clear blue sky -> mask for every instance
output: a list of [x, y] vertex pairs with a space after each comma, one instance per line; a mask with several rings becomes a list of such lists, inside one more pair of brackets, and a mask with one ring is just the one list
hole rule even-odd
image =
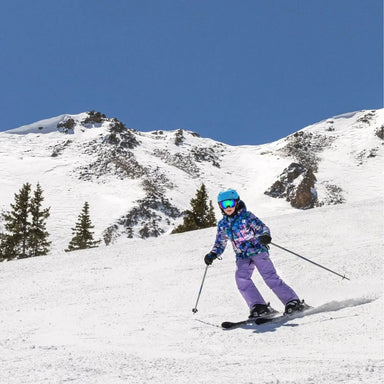
[[3, 0], [0, 4], [0, 130], [9, 129], [65, 113], [73, 114], [91, 110], [99, 111], [122, 121], [126, 126], [140, 131], [186, 129], [229, 144], [260, 144], [276, 140], [318, 121], [335, 115], [357, 110], [382, 108], [383, 101], [383, 0], [30, 0]]

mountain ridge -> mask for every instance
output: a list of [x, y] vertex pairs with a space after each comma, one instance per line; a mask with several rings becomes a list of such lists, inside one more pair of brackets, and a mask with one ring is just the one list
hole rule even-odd
[[[52, 206], [51, 231], [61, 230], [68, 231], [85, 200], [89, 201], [97, 233], [108, 244], [121, 238], [157, 236], [170, 232], [181, 219], [182, 212], [189, 207], [189, 202], [202, 182], [206, 185], [210, 198], [214, 201], [218, 190], [232, 187], [237, 189], [250, 208], [257, 207], [260, 214], [267, 215], [296, 208], [305, 209], [349, 202], [359, 198], [354, 179], [357, 175], [367, 186], [367, 194], [371, 199], [380, 196], [380, 161], [383, 157], [383, 142], [384, 110], [367, 110], [336, 116], [304, 128], [278, 141], [261, 145], [232, 146], [201, 137], [195, 132], [182, 130], [141, 132], [127, 128], [120, 120], [107, 118], [103, 113], [91, 111], [74, 115], [66, 114], [0, 133], [1, 178], [4, 182], [1, 209], [5, 210], [13, 195], [25, 181], [40, 182], [45, 192], [47, 205]], [[217, 218], [221, 214], [216, 207]]]

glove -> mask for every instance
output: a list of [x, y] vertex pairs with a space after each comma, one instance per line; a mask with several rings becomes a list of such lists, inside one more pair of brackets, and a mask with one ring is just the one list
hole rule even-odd
[[211, 252], [206, 255], [205, 254], [204, 261], [206, 265], [211, 265], [213, 261], [214, 260], [218, 257], [217, 256], [215, 253]]
[[265, 233], [260, 236], [259, 237], [259, 243], [262, 245], [266, 245], [270, 243], [272, 239], [270, 235]]

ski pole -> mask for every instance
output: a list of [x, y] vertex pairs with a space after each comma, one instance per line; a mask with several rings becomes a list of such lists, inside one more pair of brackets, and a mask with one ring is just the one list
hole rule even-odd
[[315, 262], [298, 254], [283, 247], [271, 242], [270, 244], [292, 254], [293, 254], [313, 264], [330, 272], [340, 277], [343, 279], [351, 280], [349, 278], [334, 271]]
[[193, 313], [196, 313], [198, 311], [197, 308], [197, 307], [202, 290], [205, 279], [207, 273], [208, 267], [208, 265], [206, 265], [205, 271], [203, 277], [200, 289], [198, 295], [197, 300], [195, 306], [192, 310]]

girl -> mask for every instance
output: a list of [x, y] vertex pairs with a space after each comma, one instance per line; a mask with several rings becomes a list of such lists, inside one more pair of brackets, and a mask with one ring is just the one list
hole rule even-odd
[[237, 286], [241, 294], [250, 308], [250, 318], [263, 317], [275, 312], [266, 302], [251, 279], [255, 266], [267, 285], [277, 296], [285, 306], [285, 313], [289, 314], [303, 309], [303, 305], [296, 294], [277, 274], [268, 252], [268, 244], [272, 241], [269, 229], [263, 222], [252, 213], [247, 210], [245, 205], [235, 190], [231, 189], [219, 193], [217, 201], [224, 217], [218, 223], [216, 239], [212, 250], [204, 258], [205, 263], [209, 265], [224, 252], [228, 240], [231, 241], [236, 257], [237, 268], [235, 276]]

